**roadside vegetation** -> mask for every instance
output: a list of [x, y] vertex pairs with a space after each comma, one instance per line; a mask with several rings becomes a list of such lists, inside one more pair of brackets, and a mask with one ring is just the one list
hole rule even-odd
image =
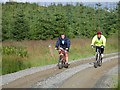
[[[2, 52], [2, 70], [1, 75], [2, 75], [19, 71], [27, 68], [52, 64], [56, 64], [58, 59], [58, 52], [54, 49], [55, 43], [57, 39], [56, 39], [60, 34], [64, 32], [71, 40], [71, 48], [69, 54], [69, 61], [87, 57], [95, 55], [95, 50], [90, 47], [92, 37], [95, 35], [99, 28], [107, 38], [107, 44], [105, 49], [105, 53], [119, 52], [118, 51], [118, 39], [117, 35], [119, 28], [119, 20], [118, 16], [119, 8], [119, 3], [118, 6], [114, 9], [112, 9], [108, 10], [108, 8], [100, 9], [101, 4], [97, 4], [96, 7], [91, 7], [85, 6], [82, 4], [77, 4], [76, 6], [72, 5], [67, 5], [63, 6], [62, 4], [55, 5], [53, 4], [47, 7], [37, 5], [37, 4], [24, 3], [20, 3], [12, 2], [13, 3], [8, 3], [2, 4], [2, 42], [2, 48], [0, 48]], [[52, 45], [51, 49], [50, 50], [49, 45]]]
[[[58, 59], [58, 53], [54, 48], [56, 42], [56, 38], [55, 40], [49, 40], [45, 41], [41, 40], [23, 41], [4, 41], [3, 44], [3, 50], [2, 63], [3, 67], [2, 70], [2, 74], [5, 74], [15, 72], [24, 69], [32, 67], [41, 66], [52, 64], [56, 64]], [[95, 49], [93, 49], [90, 47], [91, 41], [91, 39], [85, 38], [79, 38], [75, 39], [71, 39], [71, 46], [69, 54], [69, 61], [74, 60], [78, 60], [78, 59], [87, 57], [95, 55]], [[119, 38], [111, 36], [113, 37], [107, 39], [107, 44], [105, 49], [105, 53], [119, 52], [118, 51], [118, 39]], [[49, 46], [49, 45], [51, 45], [51, 52]]]

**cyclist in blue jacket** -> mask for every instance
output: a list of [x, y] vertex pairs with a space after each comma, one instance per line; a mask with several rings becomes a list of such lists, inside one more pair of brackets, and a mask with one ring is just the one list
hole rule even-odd
[[68, 64], [68, 54], [70, 47], [70, 40], [64, 35], [66, 34], [61, 34], [61, 35], [58, 39], [55, 46], [55, 49], [59, 49], [57, 48], [60, 47], [64, 49], [65, 50], [66, 50], [65, 54], [66, 58], [66, 64]]

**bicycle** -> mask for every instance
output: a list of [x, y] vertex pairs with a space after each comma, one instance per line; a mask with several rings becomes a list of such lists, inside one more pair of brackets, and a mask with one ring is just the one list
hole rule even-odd
[[92, 47], [96, 48], [96, 52], [95, 59], [96, 57], [96, 62], [94, 62], [94, 67], [97, 68], [98, 66], [102, 66], [102, 61], [101, 50], [101, 46], [94, 46]]
[[67, 51], [62, 48], [59, 48], [58, 50], [59, 54], [59, 58], [58, 67], [60, 69], [64, 68], [62, 67], [68, 68], [68, 65], [66, 63], [66, 58], [65, 54]]

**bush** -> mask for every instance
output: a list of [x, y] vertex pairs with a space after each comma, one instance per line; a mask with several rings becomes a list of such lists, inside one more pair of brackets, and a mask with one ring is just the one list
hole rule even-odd
[[15, 55], [23, 57], [27, 57], [28, 56], [28, 52], [23, 48], [22, 47], [8, 46], [3, 46], [3, 55]]
[[11, 55], [3, 55], [2, 62], [2, 72], [3, 76], [5, 74], [16, 72], [20, 70], [21, 70], [31, 67], [30, 63], [27, 61], [27, 64], [25, 58], [19, 57], [21, 56]]
[[2, 51], [3, 51], [2, 54], [3, 52], [2, 65], [2, 74], [6, 74], [16, 72], [20, 70], [21, 70], [31, 67], [31, 65], [27, 59], [28, 55], [28, 53], [25, 49], [21, 47], [9, 46], [3, 46]]

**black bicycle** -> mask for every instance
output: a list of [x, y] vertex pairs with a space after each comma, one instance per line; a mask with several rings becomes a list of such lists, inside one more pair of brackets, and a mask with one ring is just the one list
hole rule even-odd
[[96, 62], [94, 62], [94, 67], [97, 68], [98, 66], [102, 66], [102, 61], [101, 50], [101, 46], [94, 46], [92, 47], [96, 48], [96, 53], [95, 58], [96, 56]]

